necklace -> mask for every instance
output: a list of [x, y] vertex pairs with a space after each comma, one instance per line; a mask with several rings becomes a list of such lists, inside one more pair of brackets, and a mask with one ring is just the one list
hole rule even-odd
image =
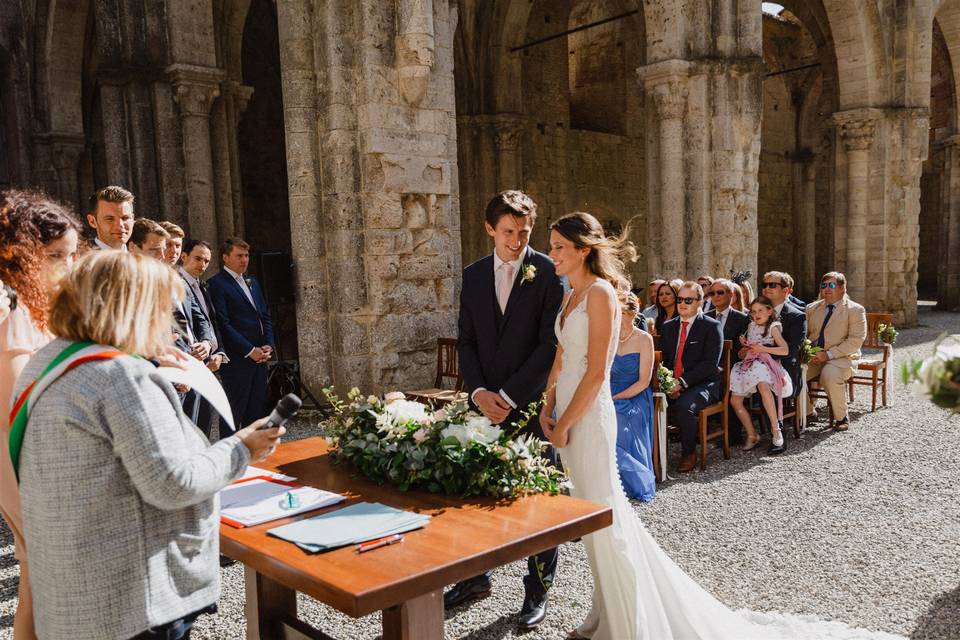
[[631, 331], [627, 334], [625, 338], [618, 338], [619, 342], [619, 343], [623, 344], [624, 343], [631, 338], [634, 333], [635, 333], [636, 329], [635, 327], [631, 327]]

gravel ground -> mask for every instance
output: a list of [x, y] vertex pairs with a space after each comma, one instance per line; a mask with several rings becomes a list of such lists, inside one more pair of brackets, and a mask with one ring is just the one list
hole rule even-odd
[[[851, 412], [854, 422], [847, 434], [828, 431], [825, 418], [811, 425], [800, 440], [789, 439], [787, 454], [776, 458], [736, 451], [728, 462], [712, 449], [707, 471], [664, 483], [652, 504], [635, 504], [636, 511], [661, 545], [686, 571], [729, 606], [807, 614], [920, 639], [959, 639], [960, 631], [960, 420], [911, 395], [896, 381], [891, 384], [890, 407], [869, 414], [869, 389], [860, 388]], [[561, 638], [587, 613], [593, 583], [581, 543], [564, 545], [547, 621], [538, 630], [524, 634], [515, 629], [515, 613], [521, 605], [524, 563], [515, 563], [495, 573], [493, 597], [447, 615], [446, 637], [479, 640]], [[194, 639], [239, 639], [244, 637], [242, 566], [224, 568], [220, 615], [202, 617], [193, 634]], [[940, 332], [960, 332], [960, 315], [940, 313], [921, 306], [920, 327], [901, 332], [895, 353], [895, 371], [905, 358], [926, 356]], [[360, 639], [379, 638], [379, 615], [354, 620], [302, 596], [299, 616], [337, 638]], [[0, 523], [0, 638], [10, 638], [18, 575], [9, 531]], [[298, 437], [312, 435], [315, 427], [303, 422], [292, 429]]]

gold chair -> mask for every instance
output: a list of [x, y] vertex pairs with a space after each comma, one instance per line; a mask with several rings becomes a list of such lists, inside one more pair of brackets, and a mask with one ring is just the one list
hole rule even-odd
[[881, 341], [878, 335], [878, 328], [880, 324], [892, 324], [892, 315], [885, 313], [867, 313], [867, 336], [863, 348], [881, 352], [879, 359], [873, 358], [860, 360], [855, 363], [854, 374], [847, 382], [850, 401], [854, 401], [854, 389], [855, 385], [871, 387], [872, 394], [871, 413], [877, 409], [877, 389], [881, 389], [883, 406], [887, 407], [888, 371], [892, 350], [892, 346]]

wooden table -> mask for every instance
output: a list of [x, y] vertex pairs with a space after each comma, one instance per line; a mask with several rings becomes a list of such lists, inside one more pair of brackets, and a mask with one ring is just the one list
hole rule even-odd
[[[256, 466], [294, 476], [304, 484], [344, 494], [348, 502], [322, 510], [241, 530], [221, 524], [221, 552], [245, 564], [247, 638], [328, 638], [296, 617], [296, 592], [301, 592], [356, 618], [383, 610], [383, 640], [438, 640], [443, 638], [443, 587], [556, 546], [611, 525], [612, 513], [608, 507], [566, 496], [532, 496], [509, 502], [481, 499], [464, 500], [421, 492], [403, 492], [356, 477], [351, 466], [332, 464], [323, 438], [312, 438], [283, 444], [269, 460]], [[358, 555], [351, 546], [320, 554], [308, 554], [292, 544], [266, 535], [267, 530], [285, 523], [335, 509], [359, 501], [380, 502], [396, 508], [429, 514], [434, 517], [424, 529], [407, 533], [403, 542]]]

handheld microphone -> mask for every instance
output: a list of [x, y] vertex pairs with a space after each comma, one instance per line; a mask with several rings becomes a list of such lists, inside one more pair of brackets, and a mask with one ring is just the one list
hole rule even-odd
[[258, 430], [274, 428], [281, 426], [286, 422], [297, 414], [302, 405], [302, 400], [296, 395], [291, 393], [281, 398], [269, 416], [267, 422], [262, 426], [258, 428]]

